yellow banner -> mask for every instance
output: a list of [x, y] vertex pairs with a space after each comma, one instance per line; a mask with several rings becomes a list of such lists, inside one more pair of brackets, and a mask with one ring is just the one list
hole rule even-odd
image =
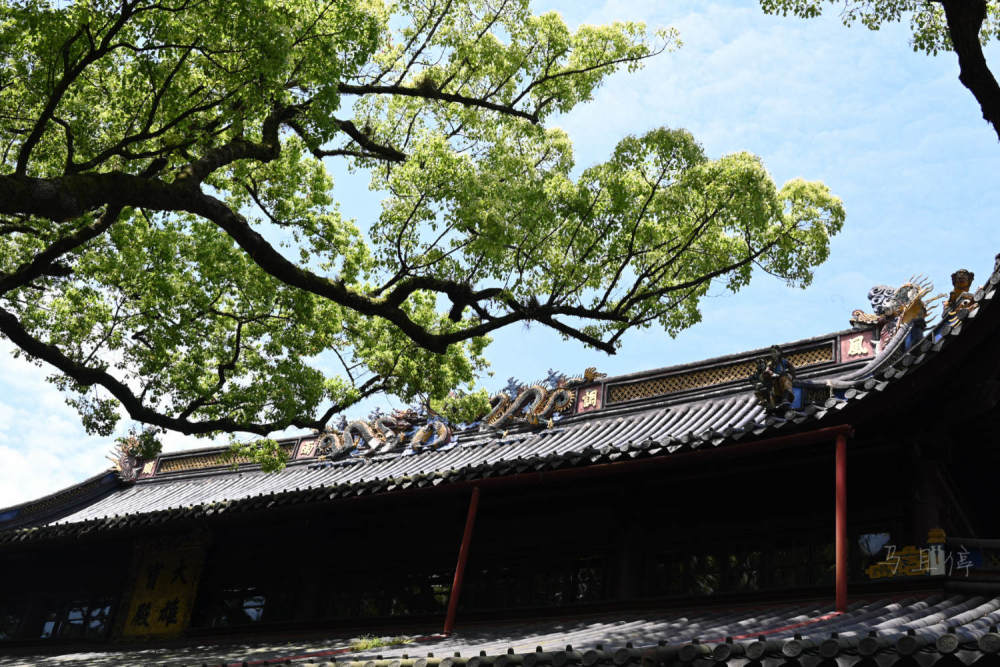
[[161, 543], [142, 546], [136, 558], [136, 573], [127, 614], [121, 634], [126, 637], [153, 636], [161, 637], [176, 635], [188, 627], [197, 589], [197, 585], [204, 558], [204, 548], [198, 545], [168, 547]]

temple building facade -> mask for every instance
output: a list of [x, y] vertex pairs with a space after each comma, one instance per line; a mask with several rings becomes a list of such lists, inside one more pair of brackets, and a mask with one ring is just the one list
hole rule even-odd
[[[847, 330], [690, 364], [610, 377], [593, 370], [513, 387], [493, 398], [490, 412], [472, 424], [455, 424], [413, 409], [280, 441], [289, 464], [271, 474], [219, 447], [171, 453], [146, 461], [119, 447], [116, 467], [47, 497], [0, 510], [0, 658], [23, 664], [256, 664], [286, 662], [356, 661], [371, 667], [475, 667], [719, 663], [802, 666], [918, 664], [1000, 662], [1000, 517], [995, 491], [1000, 480], [1000, 317], [1000, 263], [979, 287], [970, 271], [956, 271], [951, 292], [936, 301], [924, 280], [870, 290], [870, 307], [849, 314]], [[351, 641], [361, 635], [396, 638], [373, 647]]]

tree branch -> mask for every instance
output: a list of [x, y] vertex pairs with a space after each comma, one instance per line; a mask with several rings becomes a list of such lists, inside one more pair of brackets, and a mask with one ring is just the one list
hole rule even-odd
[[[102, 369], [89, 367], [70, 358], [56, 346], [42, 341], [29, 333], [12, 313], [0, 306], [0, 332], [30, 356], [49, 363], [82, 387], [102, 386], [118, 400], [132, 419], [187, 434], [209, 434], [215, 432], [247, 432], [263, 436], [290, 426], [308, 429], [322, 429], [331, 416], [346, 409], [356, 402], [333, 404], [320, 419], [298, 416], [287, 420], [258, 423], [227, 418], [223, 418], [195, 421], [162, 413], [147, 405], [126, 385]], [[380, 378], [376, 376], [363, 385], [358, 400], [377, 390], [376, 383]]]
[[[444, 353], [450, 345], [485, 335], [515, 322], [532, 320], [552, 325], [562, 332], [609, 353], [615, 352], [613, 343], [598, 340], [577, 329], [550, 319], [560, 315], [569, 315], [597, 321], [628, 322], [624, 311], [643, 300], [703, 283], [746, 262], [739, 262], [684, 283], [633, 294], [610, 312], [597, 308], [574, 307], [552, 303], [544, 305], [520, 303], [505, 291], [498, 288], [476, 290], [466, 283], [427, 276], [412, 276], [398, 282], [384, 298], [374, 298], [354, 290], [341, 281], [320, 276], [288, 260], [258, 233], [245, 218], [214, 197], [184, 184], [169, 183], [153, 178], [123, 174], [83, 174], [48, 180], [0, 176], [0, 213], [22, 213], [66, 217], [75, 217], [107, 200], [118, 206], [132, 206], [155, 210], [192, 213], [212, 222], [228, 234], [262, 270], [290, 286], [304, 290], [365, 315], [380, 317], [392, 323], [419, 346], [431, 352]], [[479, 303], [497, 299], [506, 306], [507, 312], [446, 333], [439, 333], [412, 320], [402, 306], [411, 295], [421, 289], [448, 295], [453, 305], [449, 315], [454, 319], [466, 306], [483, 313]]]
[[402, 162], [406, 160], [407, 155], [391, 146], [379, 144], [371, 140], [365, 133], [361, 131], [350, 121], [334, 119], [342, 131], [343, 131], [362, 147], [373, 153], [377, 153], [387, 160], [394, 162]]
[[[95, 45], [89, 32], [89, 25], [84, 24], [63, 44], [62, 51], [64, 67], [62, 76], [55, 86], [45, 106], [19, 150], [15, 171], [16, 176], [24, 176], [27, 172], [28, 162], [34, 148], [41, 139], [49, 122], [53, 117], [62, 99], [73, 83], [88, 66], [99, 59], [109, 51], [110, 42], [121, 30], [132, 15], [132, 8], [124, 1], [121, 6], [121, 11], [102, 39], [99, 45]], [[73, 43], [86, 33], [91, 45], [89, 52], [75, 64], [71, 63], [70, 53]]]
[[337, 90], [343, 94], [363, 95], [370, 94], [399, 95], [456, 103], [470, 107], [477, 107], [495, 111], [508, 115], [525, 119], [534, 124], [539, 122], [538, 114], [526, 112], [509, 105], [495, 103], [484, 99], [443, 92], [439, 89], [427, 86], [423, 87], [413, 87], [398, 85], [360, 85], [340, 83]]
[[0, 276], [0, 295], [5, 294], [16, 288], [25, 286], [42, 275], [51, 275], [55, 260], [67, 253], [102, 234], [116, 222], [121, 212], [121, 206], [109, 206], [105, 213], [92, 223], [84, 226], [67, 236], [51, 244], [43, 250], [35, 254], [32, 260], [22, 265], [11, 273]]
[[258, 143], [252, 142], [240, 137], [209, 151], [202, 157], [191, 162], [179, 171], [175, 182], [192, 186], [199, 185], [205, 178], [216, 170], [241, 159], [255, 159], [265, 163], [274, 160], [280, 153], [279, 131], [282, 124], [293, 118], [301, 110], [296, 106], [280, 106], [274, 108], [264, 121], [262, 127], [262, 140]]

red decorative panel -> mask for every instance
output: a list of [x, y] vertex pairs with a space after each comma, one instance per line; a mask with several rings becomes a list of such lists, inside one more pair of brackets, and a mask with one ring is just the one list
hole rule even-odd
[[319, 443], [319, 439], [312, 439], [310, 440], [304, 440], [300, 443], [295, 458], [297, 459], [314, 457]]
[[873, 330], [869, 329], [849, 334], [845, 334], [840, 337], [840, 363], [873, 357], [874, 352]]
[[577, 394], [576, 413], [583, 413], [602, 408], [602, 385], [594, 385], [589, 387], [585, 387], [578, 390]]

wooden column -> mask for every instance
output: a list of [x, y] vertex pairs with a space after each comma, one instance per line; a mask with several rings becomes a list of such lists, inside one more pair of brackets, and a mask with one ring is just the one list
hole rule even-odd
[[454, 577], [450, 593], [443, 634], [450, 634], [454, 628], [456, 613], [469, 551], [469, 547], [477, 513], [480, 491], [479, 487], [475, 486], [472, 491], [465, 526]]
[[847, 438], [845, 433], [839, 433], [836, 438], [835, 473], [836, 483], [835, 534], [836, 608], [837, 612], [847, 612], [847, 564], [848, 558], [846, 513], [847, 509], [846, 488], [846, 472]]

